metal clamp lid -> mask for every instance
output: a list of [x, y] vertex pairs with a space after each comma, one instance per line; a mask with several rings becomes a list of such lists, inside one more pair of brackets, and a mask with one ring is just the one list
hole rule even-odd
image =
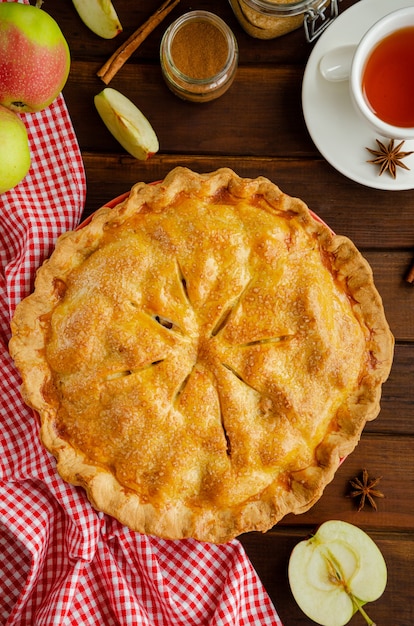
[[319, 37], [330, 24], [338, 15], [339, 11], [338, 4], [341, 0], [331, 0], [329, 8], [330, 13], [325, 16], [325, 11], [329, 7], [326, 4], [326, 0], [322, 0], [318, 7], [309, 9], [304, 16], [304, 27], [307, 41], [312, 42]]

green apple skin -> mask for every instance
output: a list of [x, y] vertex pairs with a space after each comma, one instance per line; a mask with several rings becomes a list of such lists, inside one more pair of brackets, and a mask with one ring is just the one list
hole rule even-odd
[[13, 188], [25, 177], [29, 170], [31, 161], [30, 156], [30, 152], [27, 133], [25, 125], [16, 113], [0, 105], [0, 194]]
[[50, 105], [60, 93], [67, 80], [70, 68], [70, 52], [66, 41], [56, 21], [43, 10], [34, 6], [12, 2], [2, 2], [0, 6], [0, 104], [17, 111], [32, 112], [40, 111]]

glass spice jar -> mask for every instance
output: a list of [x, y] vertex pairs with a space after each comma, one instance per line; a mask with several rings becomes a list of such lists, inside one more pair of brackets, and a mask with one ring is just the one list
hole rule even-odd
[[219, 97], [227, 91], [234, 79], [238, 64], [238, 47], [234, 34], [224, 21], [216, 15], [207, 11], [197, 10], [186, 13], [174, 21], [165, 32], [161, 42], [160, 51], [161, 70], [168, 86], [175, 94], [183, 99], [195, 102], [207, 102]]
[[[272, 39], [292, 31], [304, 25], [306, 38], [309, 43], [318, 37], [338, 14], [338, 3], [342, 0], [228, 0], [234, 13], [241, 25], [248, 34], [259, 39]], [[329, 8], [329, 14], [324, 13]]]

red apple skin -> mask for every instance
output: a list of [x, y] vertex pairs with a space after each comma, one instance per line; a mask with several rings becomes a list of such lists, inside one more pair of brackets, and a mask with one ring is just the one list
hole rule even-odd
[[40, 111], [50, 105], [59, 94], [66, 82], [70, 67], [70, 55], [67, 43], [56, 21], [43, 10], [34, 6], [11, 2], [2, 2], [0, 6], [0, 104], [15, 111], [30, 112]]

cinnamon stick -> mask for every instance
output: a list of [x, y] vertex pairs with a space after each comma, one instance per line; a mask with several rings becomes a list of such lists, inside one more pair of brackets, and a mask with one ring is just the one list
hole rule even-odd
[[111, 56], [108, 60], [96, 74], [103, 80], [103, 82], [107, 85], [146, 38], [164, 19], [175, 7], [181, 0], [166, 0], [150, 17], [147, 21], [138, 28]]

